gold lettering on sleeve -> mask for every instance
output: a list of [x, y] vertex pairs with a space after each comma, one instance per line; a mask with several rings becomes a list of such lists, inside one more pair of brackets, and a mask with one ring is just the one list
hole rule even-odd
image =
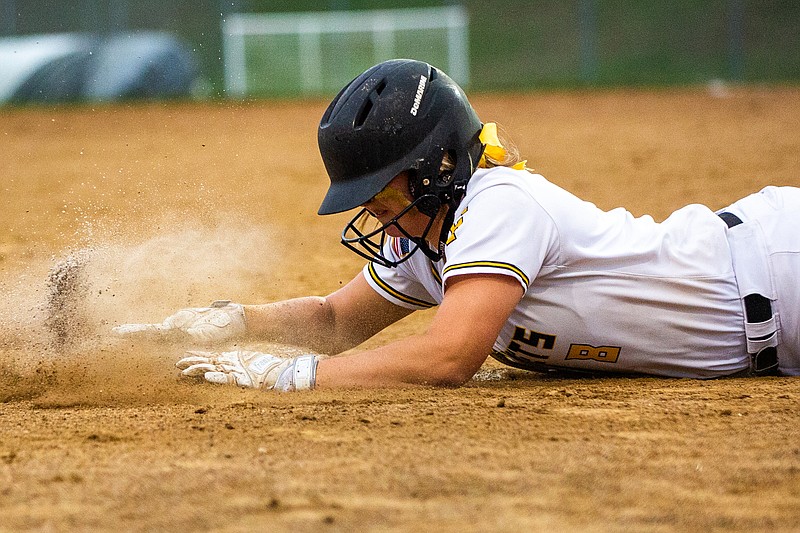
[[458, 219], [452, 224], [448, 234], [448, 237], [445, 244], [448, 245], [452, 242], [457, 238], [455, 234], [458, 229], [463, 223], [463, 216], [468, 210], [467, 206], [460, 214]]

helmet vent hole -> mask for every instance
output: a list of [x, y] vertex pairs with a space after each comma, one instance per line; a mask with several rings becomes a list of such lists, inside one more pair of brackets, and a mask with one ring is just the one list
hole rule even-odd
[[357, 129], [362, 127], [372, 109], [373, 105], [372, 99], [368, 98], [365, 101], [362, 107], [359, 111], [355, 118], [354, 123], [354, 127]]
[[438, 72], [436, 68], [431, 68], [430, 72], [430, 76], [429, 81], [431, 82], [435, 80], [438, 76]]
[[373, 107], [374, 103], [377, 99], [377, 98], [386, 87], [386, 79], [380, 81], [373, 91], [368, 96], [365, 100], [361, 108], [357, 114], [354, 121], [354, 127], [357, 129], [362, 127]]

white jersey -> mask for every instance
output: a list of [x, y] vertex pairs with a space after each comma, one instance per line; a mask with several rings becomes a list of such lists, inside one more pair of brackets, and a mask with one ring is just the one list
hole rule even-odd
[[[560, 188], [539, 175], [502, 167], [477, 170], [469, 183], [466, 195], [457, 210], [442, 262], [434, 263], [420, 252], [394, 269], [369, 263], [363, 273], [373, 288], [393, 303], [411, 309], [422, 309], [441, 304], [445, 282], [452, 276], [480, 273], [513, 276], [525, 292], [495, 341], [493, 356], [506, 364], [529, 369], [566, 368], [579, 370], [631, 372], [678, 377], [716, 377], [747, 370], [750, 365], [743, 326], [744, 318], [723, 220], [705, 206], [691, 205], [678, 210], [660, 224], [647, 215], [637, 218], [620, 207], [606, 212]], [[407, 240], [388, 238], [385, 256], [399, 259], [407, 250]]]

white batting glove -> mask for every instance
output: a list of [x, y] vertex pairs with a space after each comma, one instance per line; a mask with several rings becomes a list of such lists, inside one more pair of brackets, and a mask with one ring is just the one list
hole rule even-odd
[[260, 352], [238, 350], [218, 353], [195, 351], [188, 351], [186, 356], [176, 363], [176, 367], [182, 370], [181, 375], [189, 377], [201, 377], [210, 383], [231, 384], [246, 387], [286, 392], [313, 389], [315, 385], [318, 357], [313, 355], [305, 355], [287, 359]]
[[244, 310], [243, 306], [226, 300], [220, 300], [212, 303], [209, 307], [183, 309], [168, 317], [161, 324], [124, 324], [117, 326], [112, 329], [115, 334], [127, 338], [150, 340], [174, 340], [179, 341], [188, 338], [205, 344], [218, 343], [244, 336], [246, 329]]

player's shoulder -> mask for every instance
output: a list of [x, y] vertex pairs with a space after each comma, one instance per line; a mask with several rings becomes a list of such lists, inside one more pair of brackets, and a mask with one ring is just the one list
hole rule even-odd
[[505, 167], [495, 167], [487, 169], [478, 169], [473, 175], [467, 187], [467, 196], [473, 196], [479, 194], [491, 189], [495, 193], [506, 191], [534, 191], [536, 182], [542, 177], [525, 170], [517, 170]]
[[471, 179], [470, 183], [479, 184], [485, 186], [492, 184], [508, 183], [514, 185], [523, 184], [545, 178], [528, 170], [522, 170], [501, 166], [487, 168], [481, 168], [476, 170]]
[[495, 167], [487, 169], [480, 169], [475, 172], [467, 188], [466, 200], [469, 202], [477, 198], [483, 198], [492, 197], [496, 200], [501, 202], [509, 200], [523, 201], [540, 203], [547, 202], [549, 197], [563, 190], [549, 182], [544, 176], [525, 170], [518, 170], [506, 167]]
[[563, 229], [573, 227], [576, 223], [587, 224], [598, 217], [602, 211], [594, 204], [583, 200], [541, 175], [525, 170], [517, 170], [505, 167], [495, 167], [490, 169], [481, 169], [474, 174], [475, 183], [470, 182], [464, 201], [459, 212], [466, 208], [486, 213], [486, 216], [495, 217], [499, 214], [519, 220], [526, 219], [531, 223], [535, 223], [540, 231], [547, 223]]

